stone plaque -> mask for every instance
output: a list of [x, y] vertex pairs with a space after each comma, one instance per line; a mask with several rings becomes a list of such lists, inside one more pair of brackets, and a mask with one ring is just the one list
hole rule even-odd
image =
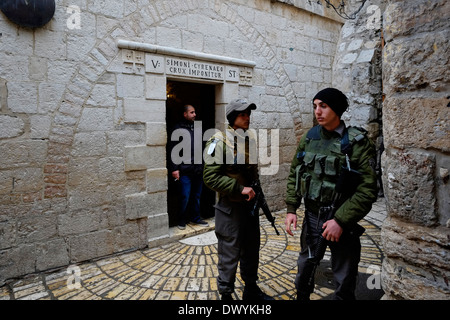
[[161, 56], [147, 54], [145, 58], [145, 60], [146, 72], [153, 73], [163, 74], [165, 70], [164, 67], [164, 58]]
[[235, 82], [239, 82], [240, 78], [240, 69], [237, 67], [233, 67], [227, 66], [226, 71], [225, 78], [226, 76], [226, 81]]
[[224, 81], [225, 77], [225, 66], [220, 64], [204, 62], [197, 61], [178, 58], [166, 57], [165, 62], [166, 74], [184, 77], [200, 78], [205, 79], [221, 81]]
[[144, 69], [145, 57], [143, 52], [131, 50], [123, 50], [122, 53], [122, 59], [124, 63], [124, 73], [140, 74], [144, 74]]
[[242, 85], [248, 86], [252, 86], [253, 71], [252, 68], [244, 67], [243, 66], [240, 70], [240, 77], [239, 84]]

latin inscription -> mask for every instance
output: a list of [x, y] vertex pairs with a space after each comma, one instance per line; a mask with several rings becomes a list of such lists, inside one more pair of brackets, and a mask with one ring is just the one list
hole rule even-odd
[[223, 81], [225, 76], [225, 68], [223, 65], [201, 62], [182, 59], [172, 58], [166, 58], [166, 73], [171, 75], [175, 75], [191, 77], [198, 78], [204, 78], [214, 80], [218, 80]]
[[146, 54], [132, 50], [123, 50], [122, 58], [124, 63], [125, 73], [134, 73], [141, 74], [144, 72], [170, 75], [189, 78], [198, 78], [212, 80], [220, 82], [228, 81], [229, 82], [238, 82], [243, 85], [251, 85], [252, 79], [252, 68], [240, 67], [208, 62], [172, 57], [165, 57], [160, 55]]

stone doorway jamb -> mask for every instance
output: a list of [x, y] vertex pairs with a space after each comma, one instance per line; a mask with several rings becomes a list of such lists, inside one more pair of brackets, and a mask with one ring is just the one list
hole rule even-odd
[[126, 217], [131, 220], [138, 219], [147, 219], [147, 235], [149, 246], [155, 246], [170, 240], [167, 204], [167, 179], [166, 156], [165, 152], [167, 140], [165, 117], [166, 91], [167, 79], [174, 80], [215, 84], [216, 88], [215, 105], [215, 128], [222, 130], [226, 124], [225, 107], [230, 101], [239, 96], [239, 86], [252, 86], [252, 79], [255, 62], [233, 58], [132, 41], [124, 40], [118, 40], [117, 44], [123, 64], [123, 73], [140, 75], [144, 77], [145, 88], [143, 97], [124, 98], [124, 122], [129, 123], [143, 123], [145, 127], [146, 145], [130, 145], [125, 147], [125, 171], [146, 171], [146, 192], [130, 194], [126, 196]]

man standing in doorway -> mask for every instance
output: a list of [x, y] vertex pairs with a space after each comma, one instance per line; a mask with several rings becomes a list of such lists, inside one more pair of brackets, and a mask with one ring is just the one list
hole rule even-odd
[[[355, 299], [355, 290], [361, 251], [360, 236], [364, 230], [358, 223], [370, 210], [377, 197], [377, 183], [375, 169], [376, 150], [363, 129], [346, 126], [340, 118], [348, 106], [347, 97], [340, 91], [334, 88], [328, 88], [317, 93], [313, 100], [314, 115], [319, 124], [308, 131], [301, 139], [292, 162], [288, 179], [286, 200], [287, 210], [285, 225], [287, 233], [292, 235], [291, 226], [296, 230], [297, 220], [296, 211], [303, 197], [305, 208], [301, 238], [301, 250], [298, 260], [298, 273], [295, 281], [298, 300], [308, 300], [314, 289], [314, 279], [311, 264], [322, 259], [316, 249], [321, 241], [330, 247], [332, 258], [332, 269], [336, 287], [334, 299]], [[324, 219], [324, 212], [334, 212], [334, 217]]]
[[[200, 215], [200, 201], [203, 183], [202, 178], [203, 165], [194, 163], [195, 146], [194, 135], [194, 123], [196, 116], [195, 108], [191, 105], [185, 105], [183, 108], [183, 119], [175, 126], [173, 131], [180, 129], [189, 131], [190, 140], [190, 161], [177, 164], [174, 163], [172, 157], [169, 155], [169, 169], [173, 178], [180, 183], [180, 191], [181, 199], [178, 218], [178, 228], [184, 230], [188, 222], [207, 227], [208, 223], [203, 220]], [[189, 202], [192, 207], [192, 211], [189, 210]], [[168, 149], [172, 150], [173, 146]]]
[[[257, 285], [259, 259], [260, 237], [259, 214], [251, 215], [253, 201], [256, 192], [251, 187], [251, 183], [259, 179], [257, 164], [250, 163], [250, 146], [255, 139], [248, 133], [251, 111], [257, 108], [255, 104], [239, 99], [229, 103], [226, 108], [226, 114], [229, 125], [225, 133], [218, 132], [206, 143], [205, 152], [212, 158], [205, 161], [203, 177], [206, 186], [219, 193], [219, 199], [215, 207], [215, 230], [218, 241], [218, 290], [223, 300], [233, 300], [232, 296], [238, 263], [240, 263], [241, 276], [245, 284], [243, 295], [243, 300], [274, 300], [263, 293]], [[244, 142], [247, 135], [249, 140], [248, 145]], [[235, 138], [242, 143], [235, 142]]]

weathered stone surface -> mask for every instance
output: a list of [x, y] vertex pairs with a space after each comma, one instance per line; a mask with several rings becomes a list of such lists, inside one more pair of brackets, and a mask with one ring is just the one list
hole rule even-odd
[[[393, 299], [410, 300], [448, 300], [449, 293], [447, 284], [448, 274], [446, 275], [441, 272], [436, 273], [430, 272], [420, 267], [412, 266], [401, 259], [389, 259], [383, 260], [381, 277], [383, 284], [382, 286], [385, 293], [384, 299], [389, 300]], [[417, 246], [416, 242], [414, 245]]]
[[105, 256], [114, 253], [114, 235], [113, 231], [109, 230], [102, 230], [84, 234], [82, 234], [69, 238], [69, 245], [71, 256], [71, 262], [75, 262], [84, 261], [98, 257]]
[[114, 128], [113, 119], [113, 108], [84, 108], [81, 117], [80, 121], [77, 128], [81, 131], [109, 131]]
[[67, 213], [59, 215], [58, 220], [58, 231], [59, 235], [66, 237], [67, 236], [87, 233], [98, 230], [103, 229], [107, 226], [107, 221], [103, 220], [101, 216], [91, 212], [81, 211], [77, 211], [75, 212]]
[[398, 1], [392, 0], [385, 11], [386, 43], [383, 59], [383, 74], [385, 99], [383, 109], [383, 120], [386, 151], [383, 157], [383, 179], [387, 201], [388, 217], [383, 227], [382, 238], [386, 257], [383, 263], [382, 278], [384, 289], [388, 299], [439, 299], [448, 300], [450, 296], [448, 261], [450, 257], [449, 243], [450, 233], [448, 226], [449, 217], [449, 187], [445, 172], [450, 164], [448, 153], [450, 147], [448, 119], [449, 71], [447, 66], [450, 58], [448, 38], [450, 33], [448, 2], [439, 0], [431, 2], [423, 0], [407, 1]]
[[347, 124], [365, 128], [369, 133], [369, 137], [375, 141], [381, 134], [380, 126], [381, 120], [382, 96], [381, 98], [382, 85], [381, 64], [382, 56], [381, 11], [385, 2], [379, 0], [367, 2], [354, 20], [347, 20], [343, 27], [334, 62], [333, 71], [333, 86], [338, 88], [346, 94], [349, 100], [349, 108], [343, 115], [343, 119]]
[[385, 147], [408, 148], [414, 147], [425, 149], [436, 149], [445, 152], [450, 151], [450, 112], [447, 106], [449, 100], [445, 97], [438, 98], [428, 97], [419, 97], [413, 98], [392, 96], [385, 100], [383, 111], [383, 120], [385, 131], [390, 133], [385, 136]]
[[142, 193], [132, 194], [126, 196], [126, 218], [130, 220], [138, 219], [151, 216], [162, 213], [167, 211], [167, 196], [165, 192], [161, 192], [152, 194]]
[[387, 203], [388, 212], [392, 216], [400, 217], [411, 222], [429, 226], [437, 223], [438, 217], [436, 206], [435, 185], [434, 179], [435, 175], [435, 157], [433, 154], [421, 152], [407, 152], [391, 150], [387, 150], [383, 155], [384, 164], [383, 177], [385, 191], [389, 196], [389, 200]]
[[148, 245], [147, 230], [147, 219], [145, 218], [143, 219], [129, 221], [124, 225], [115, 228], [114, 233], [115, 242], [114, 247], [114, 251], [118, 252], [126, 250], [142, 248], [146, 247]]
[[384, 52], [384, 59], [393, 62], [383, 65], [383, 78], [384, 82], [390, 84], [385, 88], [385, 93], [410, 91], [421, 90], [428, 88], [436, 92], [446, 91], [450, 74], [450, 69], [443, 67], [449, 64], [450, 58], [447, 53], [450, 51], [450, 46], [448, 39], [450, 36], [450, 30], [435, 32], [432, 37], [428, 34], [419, 34], [415, 37], [403, 38], [387, 43]]
[[146, 125], [146, 144], [150, 146], [165, 146], [168, 140], [167, 132], [166, 127], [166, 123], [160, 122], [147, 122]]
[[165, 122], [165, 100], [149, 100], [133, 98], [129, 98], [124, 100], [124, 106], [125, 122], [134, 123], [157, 122]]
[[385, 259], [383, 265], [383, 288], [386, 293], [394, 298], [411, 299], [425, 299], [429, 300], [440, 299], [447, 300], [450, 293], [450, 286], [448, 280], [450, 273], [448, 262], [450, 258], [450, 253], [448, 249], [450, 245], [450, 229], [445, 227], [433, 228], [421, 227], [392, 217], [385, 220], [382, 231], [382, 238], [384, 253], [388, 259]]
[[398, 37], [414, 35], [418, 33], [434, 32], [444, 30], [448, 30], [448, 12], [450, 12], [450, 3], [445, 0], [423, 1], [415, 1], [391, 0], [384, 14], [384, 35], [387, 42]]
[[145, 93], [146, 99], [149, 99], [164, 100], [168, 97], [166, 97], [166, 93], [167, 92], [157, 89], [165, 86], [167, 80], [165, 76], [163, 76], [151, 74], [152, 75], [146, 75], [145, 78]]
[[43, 175], [42, 168], [34, 168], [30, 167], [25, 169], [18, 168], [9, 170], [4, 170], [0, 172], [0, 194], [21, 193], [36, 192], [42, 189], [43, 185]]
[[30, 127], [31, 133], [30, 131], [31, 138], [36, 139], [45, 139], [49, 137], [51, 124], [51, 117], [49, 116], [35, 115], [30, 117], [30, 123], [31, 129]]
[[99, 131], [95, 132], [82, 132], [75, 134], [72, 152], [73, 157], [86, 157], [101, 156], [106, 154], [107, 146], [106, 136], [105, 132]]
[[168, 219], [168, 214], [166, 213], [162, 213], [152, 216], [148, 217], [148, 234], [149, 240], [152, 239], [166, 236], [167, 237], [169, 236]]
[[146, 171], [146, 177], [147, 191], [148, 193], [161, 192], [167, 191], [168, 187], [168, 170], [165, 168], [161, 168], [159, 169], [150, 169]]
[[39, 271], [45, 270], [50, 268], [54, 268], [63, 266], [68, 265], [70, 261], [67, 243], [63, 238], [56, 238], [58, 239], [51, 240], [45, 243], [39, 243], [36, 247], [37, 260], [36, 261], [36, 269]]
[[18, 275], [22, 275], [29, 274], [35, 272], [35, 244], [27, 244], [23, 245], [17, 245], [8, 250], [0, 250], [0, 274], [6, 279], [14, 277]]
[[27, 141], [22, 141], [18, 144], [14, 142], [8, 141], [0, 141], [0, 154], [2, 155], [0, 158], [0, 166], [2, 169], [24, 167], [31, 165], [41, 164], [45, 161], [47, 152], [47, 142], [40, 140], [25, 140]]
[[37, 106], [38, 90], [36, 82], [29, 82], [21, 81], [19, 82], [8, 82], [8, 94], [7, 101], [8, 107], [11, 111], [19, 113], [25, 113], [32, 114], [37, 113]]
[[145, 146], [130, 146], [125, 148], [125, 171], [142, 170], [148, 169], [165, 167], [166, 156], [165, 147], [157, 146], [153, 147]]
[[24, 133], [24, 121], [17, 117], [13, 117], [6, 115], [0, 115], [0, 139], [3, 138], [11, 138], [19, 136]]

